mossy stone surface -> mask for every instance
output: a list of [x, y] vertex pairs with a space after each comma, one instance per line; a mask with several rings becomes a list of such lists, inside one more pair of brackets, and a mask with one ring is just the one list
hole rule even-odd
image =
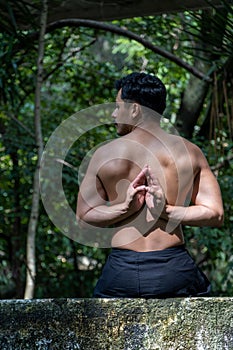
[[154, 299], [147, 300], [143, 299], [61, 299], [23, 300], [0, 300], [0, 350], [7, 350], [73, 350], [77, 349], [84, 350], [233, 350], [233, 298], [181, 298], [179, 299], [166, 299], [162, 300]]

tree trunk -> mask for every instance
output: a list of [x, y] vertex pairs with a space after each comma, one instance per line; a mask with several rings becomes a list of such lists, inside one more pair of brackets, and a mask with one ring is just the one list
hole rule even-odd
[[190, 139], [192, 137], [194, 129], [201, 112], [205, 98], [209, 88], [209, 84], [208, 83], [197, 78], [191, 75], [182, 97], [180, 108], [177, 115], [176, 126], [182, 136]]
[[30, 218], [28, 227], [27, 242], [27, 269], [26, 284], [24, 298], [29, 299], [33, 298], [34, 295], [36, 272], [35, 239], [39, 213], [40, 192], [39, 191], [39, 175], [40, 163], [42, 155], [43, 149], [43, 142], [41, 126], [40, 106], [41, 92], [41, 88], [43, 80], [43, 68], [44, 46], [44, 39], [47, 21], [48, 4], [47, 0], [42, 0], [42, 8], [40, 28], [39, 45], [38, 49], [37, 70], [35, 97], [34, 122], [35, 120], [35, 135], [38, 152], [38, 157], [36, 169], [34, 174], [33, 189], [32, 202], [32, 206]]
[[19, 255], [20, 248], [25, 244], [24, 237], [22, 237], [21, 230], [21, 222], [20, 215], [21, 211], [20, 204], [20, 197], [19, 193], [20, 185], [19, 164], [17, 151], [11, 153], [11, 157], [13, 165], [14, 180], [14, 214], [13, 231], [11, 235], [11, 247], [10, 256], [12, 268], [12, 275], [15, 287], [15, 298], [23, 298], [24, 286], [23, 279], [21, 273], [21, 267], [22, 261]]

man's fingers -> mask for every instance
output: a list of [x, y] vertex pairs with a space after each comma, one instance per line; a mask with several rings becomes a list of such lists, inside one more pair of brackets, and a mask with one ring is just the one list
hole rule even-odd
[[145, 191], [146, 190], [146, 186], [144, 185], [140, 185], [142, 186], [137, 186], [137, 187], [133, 189], [135, 189], [135, 193], [142, 191]]
[[[150, 192], [150, 193], [154, 193], [158, 191], [158, 190], [162, 190], [162, 188], [157, 178], [153, 172], [152, 174], [151, 168], [147, 165], [144, 166], [144, 167], [137, 176], [132, 182], [131, 185], [135, 188], [139, 188], [137, 187], [143, 186], [142, 188], [137, 191], [146, 190]], [[148, 186], [146, 188], [145, 185], [146, 181]], [[151, 187], [154, 187], [152, 191]]]
[[146, 176], [148, 185], [151, 186], [157, 186], [158, 188], [162, 188], [158, 179], [155, 175], [156, 174], [152, 173], [151, 168], [148, 166], [147, 172]]
[[153, 175], [149, 175], [151, 174], [147, 175], [147, 183], [150, 187], [151, 186], [161, 187], [159, 182], [157, 178]]
[[136, 187], [140, 185], [145, 184], [146, 178], [147, 166], [145, 166], [140, 172], [137, 176], [132, 182], [133, 187]]
[[153, 185], [160, 185], [158, 178], [152, 173], [150, 175], [151, 181]]
[[131, 197], [133, 197], [139, 192], [145, 191], [146, 193], [147, 187], [144, 185], [137, 186], [135, 187], [131, 184], [128, 190]]

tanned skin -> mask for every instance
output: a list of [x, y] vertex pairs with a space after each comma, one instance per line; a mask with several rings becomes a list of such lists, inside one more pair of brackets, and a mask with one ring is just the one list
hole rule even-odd
[[183, 138], [168, 133], [161, 129], [159, 117], [152, 112], [144, 111], [141, 105], [137, 103], [127, 103], [121, 100], [121, 89], [116, 96], [116, 108], [113, 113], [117, 132], [121, 137], [101, 147], [94, 153], [80, 188], [77, 205], [77, 218], [80, 223], [100, 227], [116, 227], [111, 241], [112, 247], [143, 252], [161, 250], [183, 244], [184, 240], [182, 225], [220, 227], [223, 222], [223, 207], [220, 189], [217, 180], [212, 172], [204, 155], [197, 146]]

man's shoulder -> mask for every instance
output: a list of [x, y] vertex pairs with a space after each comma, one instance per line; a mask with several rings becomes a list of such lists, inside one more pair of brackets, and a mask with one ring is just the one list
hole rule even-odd
[[192, 161], [193, 166], [198, 168], [200, 170], [205, 168], [209, 168], [208, 162], [205, 155], [200, 147], [194, 143], [186, 139], [183, 139], [187, 150], [190, 157]]
[[200, 147], [198, 146], [194, 143], [189, 140], [188, 140], [185, 138], [180, 136], [176, 136], [175, 134], [175, 139], [176, 137], [178, 141], [177, 142], [182, 145], [187, 149], [187, 151], [194, 155], [198, 154], [202, 154], [203, 153]]
[[100, 146], [96, 149], [94, 155], [99, 158], [102, 159], [104, 158], [105, 160], [108, 159], [108, 160], [120, 157], [126, 152], [127, 148], [128, 141], [122, 137], [112, 140], [108, 141]]
[[128, 178], [132, 171], [132, 169], [138, 168], [134, 161], [130, 151], [131, 147], [131, 140], [127, 138], [122, 137], [113, 140], [103, 145], [97, 149], [93, 158], [92, 161], [94, 161], [95, 165], [98, 169], [97, 173], [103, 182], [107, 181], [110, 177], [114, 182], [114, 179], [124, 178]]

